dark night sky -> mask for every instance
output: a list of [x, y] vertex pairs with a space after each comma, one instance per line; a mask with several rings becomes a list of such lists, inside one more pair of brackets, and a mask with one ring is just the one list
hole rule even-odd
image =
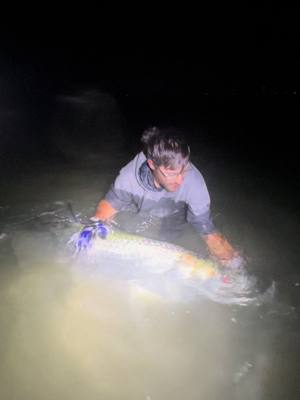
[[[76, 85], [100, 87], [113, 92], [129, 120], [136, 112], [154, 115], [187, 113], [186, 118], [192, 121], [201, 114], [203, 120], [214, 126], [228, 125], [235, 120], [249, 123], [249, 131], [257, 143], [251, 149], [262, 157], [269, 148], [268, 144], [272, 139], [273, 157], [276, 161], [279, 156], [288, 161], [288, 167], [297, 165], [291, 158], [295, 157], [296, 87], [296, 74], [299, 69], [297, 54], [299, 54], [297, 12], [294, 8], [245, 7], [208, 14], [200, 11], [184, 13], [178, 19], [171, 15], [158, 18], [159, 12], [154, 10], [149, 16], [146, 10], [130, 20], [124, 17], [121, 23], [113, 14], [107, 19], [105, 12], [85, 15], [80, 18], [64, 17], [32, 19], [2, 25], [0, 39], [0, 81], [1, 89], [0, 106], [15, 106], [20, 102], [31, 110], [38, 120], [47, 107], [47, 102], [51, 95]], [[242, 139], [237, 131], [228, 129], [227, 134], [228, 147]], [[214, 141], [225, 141], [222, 129], [216, 129]]]
[[[108, 81], [121, 82], [130, 79], [132, 91], [141, 91], [145, 96], [150, 87], [146, 83], [165, 80], [165, 87], [179, 93], [187, 91], [193, 94], [191, 83], [195, 84], [197, 95], [199, 89], [212, 95], [247, 93], [272, 93], [277, 90], [284, 92], [295, 90], [295, 78], [298, 65], [297, 55], [299, 48], [297, 39], [298, 35], [297, 12], [291, 8], [283, 8], [275, 10], [268, 8], [249, 8], [245, 7], [231, 12], [215, 14], [203, 14], [199, 11], [196, 17], [191, 20], [184, 16], [180, 19], [168, 18], [154, 19], [136, 18], [134, 24], [129, 20], [105, 22], [105, 18], [100, 13], [88, 20], [83, 15], [81, 19], [66, 18], [25, 20], [20, 23], [16, 22], [1, 27], [0, 52], [2, 63], [17, 74], [23, 72], [25, 79], [40, 79], [50, 86], [65, 84], [69, 81], [86, 82]], [[141, 80], [145, 82], [146, 90], [140, 85]], [[133, 80], [140, 80], [139, 84], [134, 85]]]

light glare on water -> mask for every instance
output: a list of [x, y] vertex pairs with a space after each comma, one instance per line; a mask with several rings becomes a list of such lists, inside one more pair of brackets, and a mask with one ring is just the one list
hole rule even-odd
[[[203, 299], [186, 304], [167, 302], [138, 288], [104, 279], [95, 280], [88, 276], [72, 274], [68, 265], [44, 265], [41, 259], [39, 264], [25, 265], [10, 277], [2, 273], [1, 305], [1, 343], [5, 344], [1, 349], [1, 398], [14, 399], [62, 399], [70, 397], [74, 399], [144, 399], [148, 398], [155, 399], [198, 399], [200, 393], [203, 398], [228, 399], [243, 397], [247, 399], [261, 398], [274, 373], [273, 347], [278, 337], [278, 326], [268, 326], [257, 314], [260, 310], [223, 306]], [[261, 329], [258, 336], [255, 329]]]
[[87, 398], [119, 398], [130, 399], [150, 397], [179, 399], [186, 395], [193, 400], [200, 393], [217, 398], [232, 387], [232, 371], [235, 367], [235, 345], [232, 341], [232, 324], [229, 319], [230, 313], [221, 310], [211, 304], [203, 303], [184, 305], [167, 304], [108, 281], [77, 280], [59, 266], [34, 265], [5, 284], [1, 296], [1, 325], [5, 326], [2, 339], [6, 344], [1, 353], [1, 398], [45, 399], [71, 397], [75, 399]]

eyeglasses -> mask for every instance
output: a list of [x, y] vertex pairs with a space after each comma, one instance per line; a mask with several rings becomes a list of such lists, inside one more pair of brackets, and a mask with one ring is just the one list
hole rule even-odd
[[191, 163], [187, 163], [186, 165], [182, 167], [181, 171], [177, 173], [171, 173], [165, 174], [167, 173], [163, 172], [159, 166], [157, 168], [162, 175], [167, 179], [174, 179], [181, 175], [182, 176], [183, 176], [192, 169], [192, 168], [190, 164]]

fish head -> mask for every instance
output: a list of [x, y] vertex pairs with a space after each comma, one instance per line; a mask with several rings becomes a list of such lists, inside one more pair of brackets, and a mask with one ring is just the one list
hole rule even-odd
[[202, 279], [210, 279], [217, 276], [218, 272], [213, 262], [209, 261], [210, 260], [201, 259], [194, 255], [189, 253], [185, 253], [180, 258], [180, 263], [185, 276], [192, 278], [194, 277], [198, 277]]

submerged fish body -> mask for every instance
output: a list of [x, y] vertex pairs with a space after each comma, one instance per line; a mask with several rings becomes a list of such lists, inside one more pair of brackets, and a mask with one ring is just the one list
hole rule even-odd
[[[204, 280], [218, 277], [220, 274], [216, 264], [211, 261], [200, 258], [196, 254], [181, 247], [167, 242], [151, 239], [137, 235], [127, 233], [114, 228], [109, 227], [106, 237], [96, 235], [91, 239], [91, 243], [87, 249], [87, 256], [90, 260], [98, 257], [114, 259], [125, 262], [127, 261], [141, 267], [146, 267], [149, 273], [158, 274], [163, 274], [175, 268], [179, 270], [182, 276], [186, 278], [200, 278]], [[78, 237], [72, 240], [78, 243]]]
[[94, 278], [101, 277], [122, 281], [135, 285], [168, 300], [183, 301], [189, 301], [200, 295], [216, 302], [226, 304], [233, 304], [246, 305], [257, 301], [257, 291], [255, 291], [255, 281], [249, 277], [245, 270], [241, 269], [231, 271], [225, 270], [209, 259], [203, 259], [196, 254], [180, 246], [165, 242], [127, 233], [116, 228], [101, 224], [93, 227], [88, 227], [72, 236], [69, 242], [74, 245], [76, 254], [75, 261], [80, 273]]

